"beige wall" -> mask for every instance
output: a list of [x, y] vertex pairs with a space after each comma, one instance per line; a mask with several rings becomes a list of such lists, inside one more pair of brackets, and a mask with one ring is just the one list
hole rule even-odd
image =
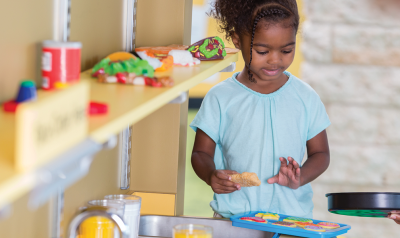
[[0, 103], [15, 97], [20, 82], [24, 79], [33, 79], [39, 82], [40, 76], [40, 48], [39, 43], [44, 40], [52, 38], [52, 0], [39, 0], [35, 1], [25, 0], [20, 1], [3, 1], [0, 6], [0, 18], [1, 22], [0, 31], [0, 63], [1, 67], [0, 82]]
[[78, 41], [82, 42], [82, 51], [81, 62], [82, 70], [88, 69], [94, 66], [97, 62], [111, 53], [124, 50], [123, 39], [123, 0], [71, 0], [71, 6], [70, 41]]
[[[0, 18], [2, 22], [0, 30], [1, 34], [0, 41], [1, 50], [0, 61], [1, 65], [0, 86], [0, 103], [14, 98], [18, 90], [19, 82], [25, 79], [34, 79], [40, 87], [41, 81], [41, 47], [40, 43], [44, 40], [51, 40], [53, 37], [53, 0], [46, 0], [30, 1], [24, 0], [22, 1], [6, 1], [0, 9]], [[85, 70], [91, 67], [102, 58], [113, 52], [123, 50], [122, 17], [123, 19], [123, 0], [114, 1], [112, 0], [86, 0], [84, 1], [72, 0], [71, 5], [71, 22], [70, 41], [82, 41], [82, 69]]]
[[186, 0], [138, 0], [137, 6], [140, 11], [137, 11], [137, 32], [136, 45], [137, 47], [146, 46], [151, 46], [175, 44], [190, 44], [192, 7], [192, 1]]
[[13, 203], [11, 207], [10, 213], [4, 217], [0, 217], [0, 225], [1, 237], [10, 238], [40, 238], [49, 237], [50, 224], [49, 219], [49, 214], [50, 210], [48, 204], [40, 207], [36, 210], [30, 210], [28, 207], [29, 195], [25, 195]]
[[302, 65], [302, 79], [310, 84], [319, 94], [326, 107], [332, 123], [327, 130], [331, 149], [331, 164], [327, 171], [313, 183], [315, 208], [313, 217], [323, 220], [335, 221], [350, 224], [352, 228], [346, 237], [350, 238], [357, 237], [399, 237], [400, 226], [391, 220], [343, 216], [331, 214], [327, 211], [327, 200], [324, 194], [335, 192], [400, 192], [400, 177], [398, 156], [400, 152], [400, 99], [399, 95], [400, 89], [399, 79], [400, 75], [400, 2], [395, 0], [360, 0], [356, 1], [340, 0], [333, 1], [303, 0], [307, 20], [303, 26], [303, 44], [302, 48], [305, 61]]

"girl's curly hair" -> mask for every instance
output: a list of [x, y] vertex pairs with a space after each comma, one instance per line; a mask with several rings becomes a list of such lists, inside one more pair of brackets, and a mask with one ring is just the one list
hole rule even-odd
[[278, 11], [274, 14], [268, 14], [263, 18], [269, 22], [276, 23], [287, 18], [292, 17], [292, 25], [296, 32], [297, 32], [299, 25], [299, 14], [296, 0], [215, 0], [212, 10], [209, 13], [210, 16], [215, 18], [219, 24], [222, 32], [226, 32], [226, 37], [229, 41], [235, 31], [238, 35], [247, 34], [252, 34], [253, 24], [256, 16], [264, 10], [273, 10], [275, 9], [282, 10], [286, 16], [282, 16]]
[[250, 67], [252, 59], [252, 52], [254, 36], [258, 22], [264, 20], [268, 23], [278, 23], [288, 19], [292, 20], [288, 26], [289, 27], [293, 27], [296, 33], [297, 33], [299, 25], [299, 15], [296, 0], [216, 0], [212, 9], [209, 15], [217, 19], [221, 29], [221, 31], [226, 33], [226, 37], [228, 40], [232, 39], [233, 34], [237, 33], [239, 36], [245, 34], [251, 35], [250, 56], [248, 67], [249, 81], [256, 83], [250, 70]]

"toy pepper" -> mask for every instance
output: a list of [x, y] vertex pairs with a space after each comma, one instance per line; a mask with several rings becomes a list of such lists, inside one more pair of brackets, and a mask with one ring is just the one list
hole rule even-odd
[[92, 77], [98, 77], [99, 74], [104, 74], [104, 68], [108, 67], [110, 63], [111, 62], [109, 58], [105, 58], [102, 60], [93, 67], [92, 72]]
[[223, 59], [226, 55], [225, 47], [224, 43], [220, 37], [216, 36], [214, 37], [209, 37], [199, 41], [190, 46], [187, 50], [192, 53], [193, 57], [197, 58], [197, 59], [205, 61], [206, 60], [210, 60]]

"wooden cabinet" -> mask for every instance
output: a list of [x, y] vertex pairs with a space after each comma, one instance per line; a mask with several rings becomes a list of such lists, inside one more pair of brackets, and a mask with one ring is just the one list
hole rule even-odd
[[[74, 184], [66, 188], [64, 194], [64, 209], [61, 224], [63, 231], [77, 209], [91, 199], [100, 199], [108, 194], [134, 193], [143, 197], [143, 212], [173, 215], [183, 215], [185, 159], [188, 99], [179, 104], [169, 104], [169, 102], [213, 74], [218, 72], [237, 60], [237, 54], [229, 54], [224, 60], [204, 62], [194, 67], [176, 67], [167, 72], [175, 81], [175, 86], [168, 88], [157, 88], [123, 85], [99, 84], [90, 78], [90, 72], [86, 71], [81, 74], [81, 80], [90, 84], [90, 100], [109, 103], [110, 111], [106, 116], [90, 117], [87, 139], [102, 144], [128, 126], [132, 124], [132, 149], [130, 185], [129, 190], [121, 190], [119, 185], [120, 171], [118, 145], [112, 149], [104, 149], [95, 155], [88, 174]], [[18, 171], [12, 166], [13, 154], [7, 152], [7, 140], [15, 140], [15, 116], [0, 111], [0, 126], [2, 130], [0, 152], [0, 229], [5, 237], [20, 238], [50, 237], [53, 208], [52, 200], [33, 210], [28, 206], [36, 186], [36, 168], [28, 171]], [[24, 18], [21, 24], [10, 24], [2, 33], [1, 45], [9, 46], [15, 50], [6, 55], [0, 56], [7, 67], [0, 78], [0, 103], [10, 99], [15, 95], [18, 81], [24, 78], [36, 79], [40, 85], [40, 79], [36, 75], [39, 70], [40, 51], [35, 48], [41, 41], [51, 38], [52, 26], [49, 22], [52, 18], [51, 1], [43, 1], [40, 7], [31, 7], [30, 1], [22, 1], [26, 4], [19, 12], [19, 18], [29, 17], [30, 22]], [[82, 41], [82, 69], [88, 69], [107, 54], [123, 49], [120, 25], [123, 9], [123, 0], [81, 1], [71, 0], [71, 40]], [[137, 15], [136, 46], [151, 45], [190, 44], [191, 16], [192, 1], [187, 0], [139, 0], [136, 4]], [[16, 30], [19, 32], [14, 42], [10, 33]], [[34, 35], [20, 33], [31, 31], [33, 26], [36, 30]], [[7, 20], [0, 16], [4, 23]], [[42, 16], [35, 17], [36, 13]]]

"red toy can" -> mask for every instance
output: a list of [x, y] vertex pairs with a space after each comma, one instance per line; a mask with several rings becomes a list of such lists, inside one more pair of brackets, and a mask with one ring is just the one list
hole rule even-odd
[[82, 46], [80, 42], [70, 42], [48, 41], [44, 41], [42, 45], [42, 80], [43, 78], [42, 88], [47, 90], [54, 89], [57, 85], [58, 82], [60, 86], [70, 84], [79, 81], [80, 75], [81, 51]]

